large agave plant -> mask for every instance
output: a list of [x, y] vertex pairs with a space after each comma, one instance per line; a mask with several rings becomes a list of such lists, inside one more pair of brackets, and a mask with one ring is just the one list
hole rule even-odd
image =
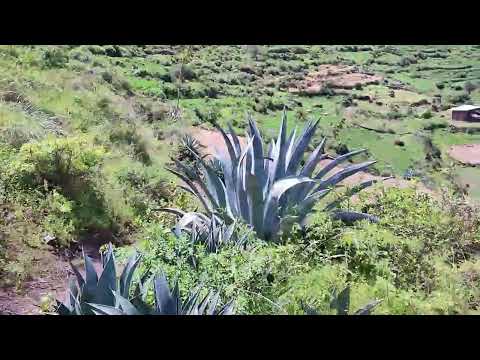
[[[206, 179], [201, 181], [191, 181], [187, 174], [188, 169], [176, 160], [177, 170], [167, 169], [184, 181], [187, 185], [182, 187], [196, 196], [204, 207], [206, 215], [198, 213], [188, 213], [188, 219], [182, 218], [184, 226], [195, 221], [204, 221], [214, 216], [228, 224], [239, 218], [251, 225], [259, 237], [266, 240], [276, 240], [281, 231], [288, 232], [295, 222], [302, 223], [318, 201], [324, 197], [343, 180], [371, 166], [376, 161], [369, 161], [348, 166], [330, 176], [329, 173], [350, 158], [367, 150], [363, 149], [350, 152], [337, 158], [315, 173], [318, 163], [328, 157], [324, 152], [325, 138], [308, 157], [302, 167], [301, 163], [319, 122], [309, 122], [298, 137], [296, 129], [287, 135], [286, 111], [284, 111], [277, 140], [271, 142], [267, 148], [254, 121], [248, 118], [249, 129], [246, 135], [247, 145], [242, 149], [239, 139], [229, 124], [230, 138], [221, 127], [217, 126], [223, 137], [227, 148], [227, 154], [217, 156], [217, 160], [222, 164], [224, 179], [221, 179], [212, 167], [196, 154], [201, 173], [196, 179]], [[337, 210], [338, 201], [324, 209], [333, 213], [337, 218], [353, 221], [360, 219], [377, 220], [369, 215]], [[374, 183], [370, 181], [358, 185], [350, 194], [357, 192]]]
[[72, 263], [72, 268], [77, 278], [70, 280], [65, 303], [57, 302], [57, 313], [61, 315], [91, 315], [95, 314], [114, 315], [198, 315], [204, 314], [211, 315], [225, 315], [233, 313], [233, 301], [228, 302], [223, 308], [219, 306], [219, 294], [210, 292], [205, 297], [201, 298], [202, 287], [197, 287], [184, 302], [181, 301], [177, 281], [171, 293], [167, 280], [163, 274], [155, 276], [153, 280], [154, 286], [155, 303], [153, 307], [147, 304], [146, 299], [148, 292], [148, 279], [144, 277], [139, 281], [132, 294], [131, 287], [133, 277], [140, 261], [140, 256], [135, 254], [130, 258], [118, 280], [116, 276], [116, 269], [113, 249], [110, 244], [106, 256], [102, 260], [103, 269], [99, 278], [96, 272], [92, 260], [84, 254], [85, 272], [85, 278]]

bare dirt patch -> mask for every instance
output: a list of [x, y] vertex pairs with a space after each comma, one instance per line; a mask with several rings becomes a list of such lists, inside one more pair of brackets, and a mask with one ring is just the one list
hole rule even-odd
[[[70, 258], [73, 265], [77, 267], [82, 275], [85, 276], [83, 260], [81, 251], [55, 253], [50, 249], [37, 249], [34, 259], [36, 271], [34, 276], [21, 284], [20, 289], [14, 286], [8, 287], [0, 287], [0, 315], [35, 315], [42, 314], [41, 303], [43, 298], [48, 297], [51, 305], [53, 305], [55, 300], [64, 301], [69, 278], [75, 275], [74, 274], [69, 263]], [[88, 235], [80, 240], [83, 250], [92, 260], [96, 272], [100, 276], [102, 269], [101, 258], [99, 250], [101, 246], [113, 240], [108, 232], [103, 232], [99, 231]], [[122, 267], [118, 267], [118, 272], [122, 271]]]
[[381, 76], [362, 72], [355, 67], [351, 66], [325, 64], [327, 65], [320, 65], [318, 71], [309, 73], [306, 77], [294, 86], [289, 88], [288, 91], [292, 93], [301, 93], [309, 95], [314, 95], [322, 92], [325, 87], [344, 89], [352, 89], [356, 87], [372, 84], [377, 84], [384, 79]]
[[480, 144], [468, 144], [464, 145], [457, 145], [450, 147], [448, 152], [449, 156], [458, 161], [464, 164], [469, 165], [480, 165]]
[[55, 299], [63, 300], [66, 292], [66, 287], [68, 276], [72, 273], [67, 260], [62, 257], [53, 254], [46, 250], [39, 260], [41, 263], [42, 271], [33, 278], [23, 283], [19, 290], [14, 287], [0, 288], [0, 314], [11, 315], [36, 315], [41, 314], [40, 302], [43, 297], [49, 296], [52, 300]]
[[[225, 144], [224, 139], [220, 132], [206, 129], [198, 127], [191, 129], [188, 132], [197, 139], [202, 146], [201, 151], [205, 155], [210, 155], [206, 157], [208, 158], [212, 155], [219, 155], [224, 154], [228, 151]], [[246, 145], [246, 139], [243, 137], [239, 137], [240, 144], [242, 147]]]

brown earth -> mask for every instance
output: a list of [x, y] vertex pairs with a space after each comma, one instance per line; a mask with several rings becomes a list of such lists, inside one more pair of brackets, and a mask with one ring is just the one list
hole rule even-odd
[[[34, 259], [38, 270], [32, 278], [22, 283], [20, 289], [16, 289], [14, 286], [5, 288], [0, 287], [0, 315], [35, 315], [42, 314], [41, 303], [43, 298], [48, 297], [51, 305], [55, 305], [55, 300], [64, 301], [69, 278], [75, 275], [74, 274], [69, 263], [67, 254], [54, 254], [51, 250], [43, 249], [37, 251]], [[99, 250], [100, 246], [105, 242], [97, 234], [93, 234], [87, 239], [83, 239], [82, 245], [85, 252], [88, 256], [92, 258], [95, 269], [100, 276], [102, 268]], [[79, 270], [84, 277], [85, 275], [81, 253], [73, 254], [72, 262]]]
[[[219, 131], [214, 131], [199, 127], [194, 127], [196, 128], [189, 129], [188, 132], [197, 139], [202, 146], [201, 152], [205, 155], [212, 155], [219, 154], [223, 153], [227, 151], [223, 137]], [[246, 145], [246, 139], [239, 136], [239, 140], [242, 147]]]
[[314, 95], [321, 92], [323, 88], [327, 85], [332, 88], [347, 89], [352, 89], [359, 85], [365, 85], [378, 83], [383, 80], [383, 76], [368, 74], [361, 72], [356, 68], [352, 66], [324, 64], [319, 66], [318, 71], [309, 73], [304, 79], [296, 84], [296, 86], [288, 88], [289, 92], [296, 93], [302, 93], [312, 95]]
[[464, 145], [455, 145], [451, 147], [448, 151], [449, 156], [458, 161], [464, 164], [471, 165], [480, 165], [480, 144], [468, 144]]
[[14, 287], [0, 288], [0, 315], [30, 315], [41, 314], [40, 303], [42, 298], [47, 296], [51, 298], [52, 303], [57, 297], [60, 301], [64, 299], [67, 279], [71, 270], [67, 260], [60, 256], [55, 255], [47, 250], [38, 252], [38, 258], [34, 259], [39, 261], [41, 270], [32, 278], [22, 284], [20, 290]]

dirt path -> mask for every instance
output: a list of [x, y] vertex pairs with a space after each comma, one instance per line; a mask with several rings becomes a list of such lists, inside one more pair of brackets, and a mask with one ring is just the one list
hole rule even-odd
[[[69, 278], [74, 275], [66, 255], [55, 254], [48, 250], [39, 250], [39, 267], [41, 269], [34, 278], [30, 279], [22, 284], [21, 289], [17, 289], [14, 287], [4, 288], [0, 288], [0, 315], [37, 315], [42, 314], [41, 305], [42, 299], [46, 297], [50, 298], [50, 303], [53, 304], [55, 299], [63, 301], [65, 297]], [[99, 275], [102, 269], [99, 247], [106, 241], [100, 237], [93, 235], [87, 239], [83, 239], [83, 248], [86, 254], [92, 258], [94, 266]], [[79, 271], [85, 276], [81, 252], [76, 252], [72, 258], [72, 263], [79, 268]]]
[[[210, 130], [200, 127], [195, 127], [188, 130], [188, 133], [196, 138], [202, 146], [201, 152], [205, 155], [214, 155], [219, 153], [223, 153], [227, 151], [223, 137], [219, 131], [214, 131]], [[242, 147], [247, 144], [245, 138], [239, 136], [239, 140]]]
[[33, 315], [41, 313], [40, 304], [43, 297], [49, 296], [52, 300], [56, 298], [63, 300], [66, 288], [65, 284], [71, 270], [67, 260], [63, 257], [52, 253], [48, 250], [42, 250], [39, 254], [39, 258], [41, 271], [38, 272], [34, 278], [30, 279], [22, 284], [21, 289], [17, 289], [14, 287], [0, 288], [0, 314]]

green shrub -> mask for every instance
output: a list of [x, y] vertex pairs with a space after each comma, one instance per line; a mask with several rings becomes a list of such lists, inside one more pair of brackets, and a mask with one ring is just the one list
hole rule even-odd
[[122, 143], [131, 146], [133, 151], [133, 155], [139, 160], [147, 165], [151, 164], [150, 156], [148, 152], [146, 143], [141, 134], [137, 130], [135, 124], [122, 123], [112, 127], [110, 130], [109, 138], [112, 143]]
[[286, 313], [294, 315], [305, 314], [301, 304], [314, 308], [321, 314], [334, 314], [334, 310], [329, 307], [332, 299], [332, 295], [335, 291], [339, 292], [345, 288], [347, 283], [348, 271], [345, 267], [339, 264], [334, 265], [326, 265], [296, 276], [292, 276], [287, 283], [285, 292], [278, 298], [278, 304]]
[[88, 45], [87, 47], [89, 51], [93, 54], [98, 55], [105, 55], [105, 50], [102, 46], [96, 45]]
[[427, 194], [417, 193], [413, 190], [388, 189], [388, 190], [373, 194], [373, 200], [362, 206], [362, 210], [367, 210], [380, 217], [382, 226], [390, 230], [394, 234], [409, 239], [417, 238], [421, 241], [424, 252], [440, 252], [454, 256], [452, 260], [465, 258], [479, 242], [478, 230], [480, 225], [480, 220], [475, 209], [458, 202], [448, 196], [440, 201], [435, 201]]
[[195, 72], [194, 71], [191, 66], [184, 64], [180, 64], [182, 65], [178, 65], [171, 68], [170, 73], [171, 78], [172, 82], [174, 82], [178, 80], [180, 81], [189, 80], [193, 80], [196, 76]]
[[[178, 278], [180, 290], [185, 291], [198, 282], [202, 283], [208, 288], [220, 288], [222, 298], [237, 298], [236, 305], [237, 312], [251, 314], [278, 313], [279, 309], [270, 298], [275, 298], [290, 275], [301, 272], [307, 266], [296, 261], [291, 246], [267, 246], [255, 240], [253, 236], [249, 235], [247, 248], [243, 250], [225, 245], [219, 253], [208, 253], [203, 245], [193, 246], [189, 239], [176, 237], [161, 224], [153, 224], [144, 229], [140, 249], [144, 255], [144, 266], [154, 272], [163, 268], [168, 278]], [[242, 229], [239, 234], [244, 233]]]
[[76, 231], [74, 223], [74, 215], [72, 211], [74, 206], [73, 202], [67, 199], [55, 190], [53, 192], [48, 194], [42, 207], [46, 209], [47, 214], [42, 221], [42, 225], [46, 232], [46, 239], [61, 246], [68, 246], [74, 239]]
[[45, 181], [51, 185], [58, 186], [63, 189], [66, 193], [72, 194], [79, 189], [75, 188], [95, 174], [97, 167], [101, 162], [105, 154], [104, 148], [92, 144], [86, 137], [67, 137], [65, 138], [50, 138], [34, 143], [29, 143], [25, 144], [21, 147], [17, 157], [9, 166], [7, 170], [11, 182], [26, 188], [34, 186], [39, 186], [44, 185]]
[[41, 222], [44, 229], [55, 244], [65, 246], [83, 231], [91, 229], [103, 229], [112, 227], [112, 220], [105, 206], [103, 190], [101, 186], [101, 179], [99, 168], [105, 156], [105, 151], [102, 147], [94, 145], [85, 137], [68, 137], [66, 138], [49, 138], [37, 143], [31, 143], [23, 145], [18, 153], [13, 156], [6, 166], [6, 182], [8, 194], [12, 200], [21, 202], [33, 207], [35, 217]]
[[433, 116], [431, 111], [429, 110], [425, 111], [422, 115], [423, 120], [424, 119], [429, 119], [433, 117], [431, 116]]
[[92, 60], [92, 53], [86, 48], [82, 46], [81, 46], [70, 51], [69, 57], [73, 59], [79, 61], [83, 63], [90, 63]]
[[60, 68], [65, 67], [68, 61], [68, 57], [63, 49], [56, 47], [52, 47], [44, 50], [41, 55], [41, 61], [42, 67], [47, 68]]

